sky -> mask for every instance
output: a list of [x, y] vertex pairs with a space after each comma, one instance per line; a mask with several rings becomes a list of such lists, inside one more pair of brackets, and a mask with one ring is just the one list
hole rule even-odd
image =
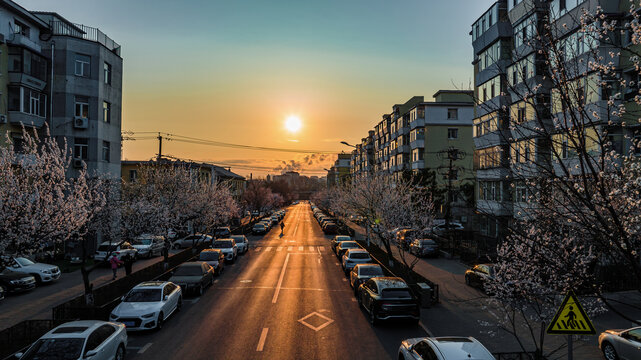
[[[438, 89], [470, 89], [473, 75], [470, 26], [495, 1], [487, 0], [226, 0], [100, 0], [17, 0], [25, 9], [57, 12], [72, 22], [97, 27], [122, 46], [123, 68], [122, 130], [136, 132], [123, 142], [123, 159], [140, 160], [152, 158], [158, 153], [158, 142], [145, 132], [159, 132], [205, 140], [280, 149], [313, 150], [320, 154], [256, 150], [181, 142], [165, 135], [162, 154], [179, 158], [219, 163], [242, 175], [258, 177], [295, 169], [309, 175], [324, 176], [336, 157], [325, 153], [353, 150], [339, 142], [358, 143], [392, 106], [420, 94], [429, 101]], [[284, 127], [289, 116], [297, 116], [303, 126], [294, 134]]]

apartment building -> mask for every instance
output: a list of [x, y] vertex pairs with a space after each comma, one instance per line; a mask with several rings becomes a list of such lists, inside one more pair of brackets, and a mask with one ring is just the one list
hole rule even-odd
[[[630, 55], [613, 50], [627, 39], [625, 35], [606, 39], [582, 30], [581, 19], [584, 9], [593, 14], [600, 6], [608, 17], [623, 20], [630, 6], [629, 0], [498, 0], [472, 26], [471, 36], [474, 54], [475, 96], [477, 100], [474, 118], [475, 171], [478, 180], [476, 190], [476, 207], [479, 214], [479, 229], [481, 234], [495, 240], [503, 239], [512, 220], [526, 216], [533, 203], [525, 181], [550, 174], [561, 175], [579, 162], [573, 155], [567, 129], [560, 131], [558, 125], [567, 115], [567, 98], [562, 100], [553, 75], [564, 69], [565, 82], [574, 93], [572, 105], [581, 109], [590, 127], [584, 131], [608, 135], [610, 149], [620, 154], [628, 154], [637, 128], [620, 126], [627, 119], [613, 117], [611, 109], [635, 96], [639, 88], [617, 89], [618, 78], [628, 76], [636, 82], [638, 73], [628, 60]], [[589, 66], [590, 57], [595, 55], [608, 59], [617, 70], [610, 79], [603, 76], [596, 69]], [[623, 97], [608, 105], [609, 96], [620, 90], [625, 92]], [[604, 151], [594, 143], [594, 152]], [[548, 129], [553, 135], [547, 134], [540, 129]]]
[[72, 23], [57, 13], [30, 11], [9, 0], [0, 0], [0, 129], [1, 135], [0, 146], [5, 144], [5, 132], [19, 151], [21, 145], [22, 127], [43, 131], [46, 123], [51, 135], [72, 149], [74, 160], [69, 174], [72, 178], [85, 164], [91, 175], [106, 175], [112, 178], [120, 178], [122, 79], [122, 59], [120, 55], [120, 46], [98, 29]]
[[341, 153], [337, 154], [337, 158], [332, 167], [328, 170], [327, 179], [327, 186], [330, 187], [341, 185], [349, 181], [350, 177], [350, 166], [352, 155], [347, 153]]

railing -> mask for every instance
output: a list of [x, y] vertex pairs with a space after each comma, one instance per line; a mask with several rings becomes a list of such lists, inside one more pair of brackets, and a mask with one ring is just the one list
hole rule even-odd
[[26, 320], [6, 329], [0, 331], [0, 360], [8, 357], [14, 353], [28, 346], [34, 341], [56, 326], [61, 324], [64, 322], [53, 320]]
[[544, 357], [537, 356], [535, 352], [502, 352], [498, 353], [493, 353], [496, 360], [546, 360], [546, 358]]
[[60, 21], [51, 21], [50, 25], [53, 35], [69, 36], [78, 38], [98, 43], [104, 46], [111, 51], [120, 56], [120, 45], [114, 41], [97, 28], [90, 27], [80, 24], [73, 24], [73, 26], [67, 23]]

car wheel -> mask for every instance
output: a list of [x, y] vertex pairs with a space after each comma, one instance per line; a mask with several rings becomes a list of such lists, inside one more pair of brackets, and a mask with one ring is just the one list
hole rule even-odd
[[210, 280], [210, 286], [213, 286], [214, 284], [214, 280], [213, 275]]
[[357, 301], [360, 309], [361, 308], [363, 307], [363, 303], [361, 295], [356, 290], [357, 296]]
[[603, 346], [603, 353], [606, 360], [618, 360], [619, 358], [613, 345], [608, 342], [606, 342]]
[[147, 254], [147, 259], [150, 259], [151, 258], [153, 254], [152, 255], [152, 251], [149, 251], [148, 256]]
[[33, 273], [34, 274], [29, 274], [31, 275], [35, 278], [37, 285], [42, 285], [42, 279], [39, 274]]
[[198, 294], [200, 296], [202, 296], [204, 291], [202, 283], [199, 287]]
[[376, 326], [378, 323], [378, 321], [376, 313], [374, 309], [372, 308], [370, 311], [370, 316], [369, 320], [371, 325]]
[[114, 359], [117, 360], [124, 360], [125, 356], [125, 349], [123, 345], [121, 343], [117, 349]]
[[164, 316], [162, 312], [158, 315], [158, 317], [156, 326], [156, 330], [161, 330], [163, 326], [164, 320]]
[[182, 297], [179, 297], [179, 299], [176, 306], [176, 312], [180, 312], [180, 311], [182, 307]]

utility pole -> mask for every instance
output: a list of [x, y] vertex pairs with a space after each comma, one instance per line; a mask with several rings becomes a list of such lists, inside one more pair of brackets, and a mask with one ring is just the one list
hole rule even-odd
[[461, 160], [467, 155], [461, 150], [453, 147], [440, 151], [438, 155], [448, 161], [448, 164], [444, 175], [447, 176], [447, 196], [445, 204], [445, 230], [449, 241], [452, 246], [452, 250], [455, 251], [452, 242], [450, 226], [452, 218], [452, 203], [454, 200], [454, 186], [453, 182], [457, 173], [457, 169], [453, 162]]
[[161, 162], [160, 161], [162, 157], [162, 142], [163, 138], [160, 132], [159, 132], [157, 138], [159, 142], [158, 153], [157, 158], [157, 162]]

